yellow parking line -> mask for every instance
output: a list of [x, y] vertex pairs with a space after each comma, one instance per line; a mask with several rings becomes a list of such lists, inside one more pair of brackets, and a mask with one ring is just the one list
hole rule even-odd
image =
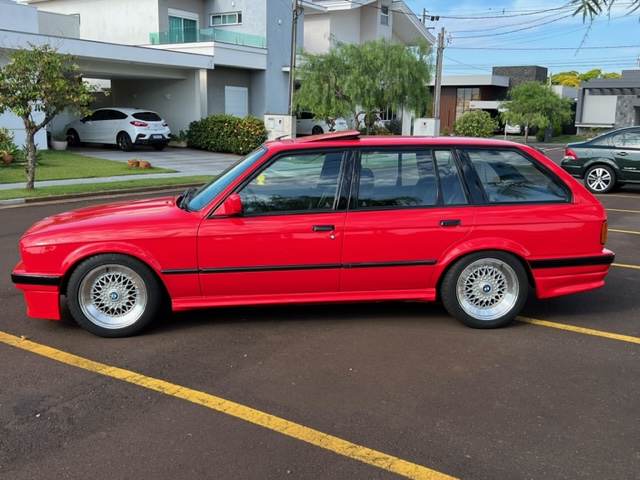
[[567, 325], [548, 321], [529, 318], [527, 317], [518, 316], [515, 320], [522, 322], [564, 330], [570, 331], [583, 334], [601, 337], [640, 345], [640, 338], [636, 337], [612, 333], [584, 328], [571, 325]]
[[617, 263], [613, 263], [612, 266], [627, 268], [636, 269], [640, 269], [640, 266], [636, 265], [621, 264]]
[[194, 403], [232, 416], [347, 457], [412, 479], [427, 480], [456, 480], [455, 478], [428, 468], [356, 444], [276, 416], [206, 393], [116, 367], [86, 359], [63, 351], [2, 332], [0, 332], [0, 342], [70, 365], [92, 372], [117, 379]]
[[611, 208], [606, 208], [607, 211], [619, 212], [626, 213], [640, 213], [640, 211], [636, 210], [619, 209]]
[[625, 233], [632, 234], [636, 234], [640, 235], [640, 232], [638, 231], [621, 230], [617, 229], [613, 229], [609, 228], [608, 231], [608, 232]]

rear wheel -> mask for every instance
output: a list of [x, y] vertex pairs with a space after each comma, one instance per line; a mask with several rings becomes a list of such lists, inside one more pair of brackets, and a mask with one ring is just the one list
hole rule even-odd
[[94, 334], [105, 337], [123, 337], [135, 334], [148, 325], [158, 313], [162, 302], [162, 292], [158, 281], [150, 268], [137, 259], [119, 254], [101, 254], [87, 259], [80, 264], [70, 277], [67, 293], [69, 310], [78, 325]]
[[118, 147], [123, 151], [131, 151], [133, 148], [133, 144], [129, 135], [125, 132], [121, 132], [117, 135], [117, 139], [116, 139]]
[[608, 193], [616, 187], [616, 175], [611, 167], [604, 165], [597, 165], [588, 169], [586, 173], [584, 182], [587, 189], [594, 194], [601, 194]]
[[524, 305], [528, 292], [528, 285], [526, 272], [523, 266], [513, 255], [499, 251], [485, 251], [471, 254], [458, 260], [445, 275], [441, 289], [441, 295], [444, 306], [451, 315], [465, 325], [475, 328], [495, 328], [503, 326], [513, 321]]
[[312, 134], [314, 135], [323, 134], [324, 132], [323, 128], [317, 125], [312, 128]]

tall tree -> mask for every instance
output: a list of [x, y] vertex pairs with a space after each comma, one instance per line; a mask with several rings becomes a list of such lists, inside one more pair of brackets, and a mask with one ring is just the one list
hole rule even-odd
[[326, 118], [351, 115], [357, 120], [362, 113], [368, 114], [381, 109], [390, 109], [395, 110], [403, 106], [420, 114], [426, 111], [430, 101], [429, 84], [433, 67], [430, 45], [422, 41], [411, 46], [385, 39], [380, 39], [358, 44], [336, 42], [326, 54], [312, 54], [302, 51], [300, 65], [296, 70], [302, 86], [294, 94], [294, 109], [309, 109], [319, 118]]
[[622, 75], [616, 72], [602, 73], [601, 69], [593, 69], [581, 74], [574, 70], [570, 71], [560, 72], [551, 76], [551, 83], [555, 85], [562, 85], [574, 87], [578, 87], [580, 82], [588, 81], [594, 78], [618, 78]]
[[549, 125], [559, 125], [571, 119], [572, 112], [570, 99], [558, 95], [551, 88], [536, 81], [521, 83], [509, 90], [507, 95], [508, 100], [501, 103], [501, 107], [505, 109], [502, 116], [506, 123], [525, 125], [525, 143], [528, 142], [529, 127], [545, 128]]
[[87, 106], [92, 98], [90, 93], [96, 89], [83, 81], [79, 68], [74, 62], [75, 56], [58, 53], [57, 49], [47, 44], [41, 45], [28, 44], [28, 48], [21, 48], [5, 52], [10, 62], [0, 69], [0, 113], [9, 111], [22, 118], [25, 127], [26, 168], [26, 189], [34, 189], [36, 148], [34, 138], [36, 133], [45, 126], [58, 114], [66, 110], [72, 113], [88, 113]]

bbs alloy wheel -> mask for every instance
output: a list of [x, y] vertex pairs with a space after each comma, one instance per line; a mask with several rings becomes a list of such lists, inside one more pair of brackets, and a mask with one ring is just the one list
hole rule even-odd
[[97, 335], [108, 337], [118, 337], [131, 335], [142, 329], [156, 316], [161, 298], [160, 289], [154, 275], [146, 265], [132, 257], [116, 254], [111, 255], [100, 255], [90, 258], [79, 265], [70, 278], [68, 292], [69, 308], [74, 318], [79, 325]]
[[464, 324], [476, 328], [496, 328], [510, 323], [521, 310], [528, 294], [527, 276], [523, 266], [515, 257], [505, 252], [493, 251], [472, 254], [457, 261], [447, 273], [443, 282], [441, 294], [445, 308], [453, 316]]

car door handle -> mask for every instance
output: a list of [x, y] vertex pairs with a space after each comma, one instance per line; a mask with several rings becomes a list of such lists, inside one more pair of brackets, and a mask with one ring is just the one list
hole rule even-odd
[[619, 152], [619, 154], [617, 155], [622, 156], [627, 156], [628, 154], [629, 153], [622, 151], [624, 152]]
[[459, 219], [448, 219], [444, 220], [440, 220], [439, 222], [440, 226], [457, 226], [461, 224], [461, 220]]
[[335, 230], [335, 226], [333, 225], [314, 225], [312, 228], [313, 231], [331, 231]]

